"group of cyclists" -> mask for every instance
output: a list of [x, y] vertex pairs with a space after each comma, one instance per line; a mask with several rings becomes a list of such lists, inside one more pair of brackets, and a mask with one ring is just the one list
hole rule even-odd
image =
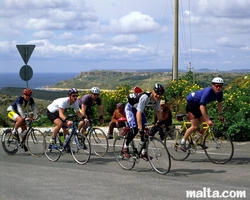
[[[74, 109], [81, 120], [77, 129], [83, 133], [89, 124], [89, 113], [91, 106], [98, 105], [99, 118], [100, 124], [103, 125], [104, 121], [103, 117], [104, 113], [102, 103], [100, 96], [100, 90], [97, 86], [90, 89], [90, 94], [86, 94], [79, 98], [79, 94], [77, 88], [71, 88], [68, 92], [68, 96], [66, 97], [55, 99], [47, 108], [47, 117], [54, 125], [52, 136], [50, 140], [51, 144], [55, 143], [55, 139], [57, 134], [62, 127], [65, 138], [68, 133], [67, 127], [72, 126], [73, 122], [67, 119], [65, 111], [66, 109], [70, 108]], [[160, 123], [164, 120], [162, 115], [160, 102], [166, 89], [162, 84], [156, 83], [153, 87], [151, 92], [143, 92], [142, 90], [129, 96], [124, 109], [127, 122], [132, 131], [129, 134], [126, 142], [122, 148], [123, 153], [126, 158], [130, 158], [129, 150], [128, 148], [129, 144], [138, 133], [142, 136], [141, 139], [142, 143], [145, 140], [144, 135], [144, 130], [147, 120], [144, 112], [146, 107], [153, 107], [156, 113], [155, 125], [165, 126]], [[187, 129], [186, 133], [181, 141], [181, 150], [186, 152], [186, 147], [185, 143], [187, 138], [193, 131], [198, 129], [200, 123], [207, 122], [210, 127], [214, 124], [209, 118], [207, 112], [206, 105], [213, 101], [218, 101], [218, 111], [221, 121], [226, 122], [223, 116], [222, 107], [223, 94], [222, 87], [224, 83], [223, 79], [219, 77], [215, 77], [212, 81], [212, 86], [196, 91], [190, 93], [186, 98], [187, 102], [186, 107], [186, 112], [191, 123], [191, 127]], [[37, 110], [34, 99], [32, 97], [32, 90], [28, 88], [23, 90], [23, 95], [17, 98], [13, 104], [7, 108], [8, 116], [11, 120], [15, 121], [15, 125], [12, 131], [13, 137], [16, 137], [18, 127], [22, 128], [22, 139], [26, 132], [25, 117], [24, 109], [28, 106], [31, 106], [33, 110], [33, 118], [37, 119]], [[145, 147], [141, 147], [143, 148], [141, 157], [148, 158]], [[22, 146], [26, 152], [27, 150], [22, 140], [22, 142]], [[203, 134], [203, 129], [201, 127], [200, 134]], [[67, 148], [68, 152], [71, 152], [70, 147]]]

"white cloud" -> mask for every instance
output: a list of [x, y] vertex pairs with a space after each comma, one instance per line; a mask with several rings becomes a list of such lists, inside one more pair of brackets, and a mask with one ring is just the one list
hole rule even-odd
[[[66, 65], [73, 63], [77, 66], [81, 66], [83, 62], [88, 64], [86, 70], [90, 69], [94, 66], [116, 68], [121, 66], [139, 68], [151, 67], [154, 62], [157, 68], [171, 68], [172, 64], [173, 40], [173, 1], [131, 0], [122, 1], [112, 0], [28, 0], [0, 0], [0, 57], [2, 63], [10, 63], [20, 62], [20, 56], [16, 48], [16, 44], [37, 44], [30, 61], [36, 61], [36, 65], [49, 60], [55, 66], [51, 67], [47, 62], [46, 67], [39, 69], [55, 70], [57, 61]], [[250, 26], [250, 1], [238, 0], [231, 1], [225, 0], [201, 0], [197, 1], [180, 1], [179, 48], [179, 68], [186, 68], [191, 61], [196, 68], [213, 67], [222, 64], [227, 65], [226, 69], [235, 68], [249, 68]], [[235, 64], [237, 60], [241, 61], [240, 65]]]
[[34, 32], [34, 34], [32, 35], [34, 38], [41, 39], [47, 39], [55, 37], [54, 36], [54, 32], [52, 31], [37, 31], [39, 32]]
[[154, 31], [159, 28], [159, 25], [155, 22], [153, 18], [147, 15], [145, 15], [139, 12], [130, 12], [130, 13], [124, 16], [117, 20], [118, 19], [110, 19], [109, 22], [109, 26], [102, 26], [102, 31], [107, 32], [126, 33], [143, 33], [150, 32]]

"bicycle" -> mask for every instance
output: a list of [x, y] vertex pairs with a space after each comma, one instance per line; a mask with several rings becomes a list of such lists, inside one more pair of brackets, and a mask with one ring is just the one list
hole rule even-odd
[[[187, 129], [187, 128], [191, 126], [191, 122], [185, 120], [187, 114], [177, 114], [176, 117], [178, 121], [182, 121], [181, 128], [175, 128], [169, 131], [174, 139], [169, 141], [165, 140], [165, 144], [169, 143], [168, 148], [170, 154], [173, 159], [176, 160], [182, 161], [189, 157], [190, 154], [195, 154], [198, 150], [200, 154], [204, 151], [211, 162], [218, 164], [224, 164], [228, 162], [232, 159], [234, 152], [234, 146], [232, 141], [230, 137], [227, 133], [221, 131], [215, 130], [214, 126], [210, 127], [206, 122], [203, 122], [202, 125], [204, 129], [204, 132], [196, 142], [194, 140], [196, 132], [192, 133], [186, 140], [186, 152], [182, 151], [180, 147], [180, 142]], [[201, 152], [198, 147], [201, 147]], [[215, 118], [209, 118], [212, 120]]]
[[1, 142], [2, 140], [2, 146], [5, 152], [9, 155], [15, 155], [17, 152], [20, 146], [23, 147], [26, 145], [27, 149], [32, 156], [35, 157], [39, 157], [43, 155], [44, 151], [45, 142], [44, 138], [45, 138], [43, 133], [39, 130], [32, 127], [33, 123], [35, 122], [39, 122], [39, 118], [38, 120], [33, 120], [29, 118], [25, 118], [25, 122], [28, 127], [26, 134], [24, 136], [23, 143], [21, 143], [20, 137], [17, 129], [17, 133], [16, 137], [13, 137], [12, 133], [12, 129], [7, 129], [3, 132]]
[[[145, 140], [142, 144], [141, 147], [146, 147], [147, 157], [146, 161], [147, 160], [155, 171], [160, 174], [166, 174], [170, 171], [171, 165], [171, 161], [169, 153], [166, 147], [162, 142], [161, 140], [155, 137], [150, 137], [148, 128], [145, 128], [145, 130], [144, 134]], [[123, 127], [119, 135], [117, 135], [114, 141], [113, 146], [113, 150], [115, 158], [118, 163], [122, 168], [126, 170], [132, 170], [136, 163], [139, 163], [142, 153], [143, 148], [139, 149], [136, 147], [134, 139], [131, 141], [128, 147], [130, 151], [130, 158], [126, 158], [122, 152], [122, 148], [126, 142], [127, 136], [127, 135], [133, 130], [128, 127]]]
[[78, 116], [74, 114], [75, 115], [68, 115], [67, 120], [71, 118], [73, 122], [73, 126], [68, 129], [71, 131], [69, 136], [65, 138], [64, 142], [59, 136], [59, 132], [56, 137], [55, 140], [55, 144], [51, 144], [50, 142], [50, 138], [46, 137], [45, 155], [47, 159], [53, 162], [57, 161], [64, 153], [69, 151], [70, 149], [70, 153], [75, 161], [79, 164], [83, 165], [87, 163], [89, 161], [91, 153], [91, 148], [89, 140], [84, 135], [79, 133], [78, 130], [78, 125], [79, 123]]
[[[85, 133], [82, 133], [86, 136], [84, 137], [89, 137], [89, 140], [91, 145], [91, 149], [97, 156], [102, 157], [106, 155], [108, 151], [109, 146], [108, 141], [107, 135], [106, 135], [102, 129], [95, 127], [93, 127], [93, 121], [96, 119], [90, 119], [89, 121], [89, 125]], [[79, 131], [82, 132], [82, 131], [83, 130]]]

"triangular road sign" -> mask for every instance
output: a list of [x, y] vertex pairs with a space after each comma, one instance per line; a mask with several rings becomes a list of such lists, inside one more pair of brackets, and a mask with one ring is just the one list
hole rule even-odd
[[35, 45], [16, 45], [17, 48], [25, 64], [27, 65], [27, 64], [32, 53], [35, 47]]

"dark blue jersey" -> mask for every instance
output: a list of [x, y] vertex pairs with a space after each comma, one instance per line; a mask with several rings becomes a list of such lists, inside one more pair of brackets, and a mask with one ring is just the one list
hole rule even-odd
[[189, 94], [186, 98], [187, 102], [192, 105], [198, 105], [196, 106], [202, 105], [206, 106], [209, 103], [216, 100], [219, 102], [222, 102], [223, 97], [223, 93], [221, 90], [220, 92], [216, 94], [212, 88], [213, 87], [206, 87], [208, 88], [204, 88], [204, 89], [189, 93]]
[[18, 105], [19, 105], [23, 108], [21, 109], [25, 109], [27, 106], [31, 106], [35, 104], [34, 100], [31, 96], [29, 100], [30, 101], [25, 100], [23, 96], [19, 96], [21, 97], [18, 97], [12, 105], [11, 105], [14, 111], [17, 112], [18, 112]]

